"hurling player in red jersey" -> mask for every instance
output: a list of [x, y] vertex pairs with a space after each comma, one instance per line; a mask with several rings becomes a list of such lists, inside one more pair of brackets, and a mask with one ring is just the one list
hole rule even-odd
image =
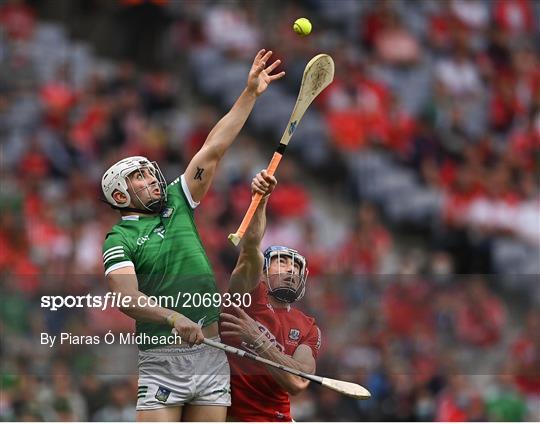
[[[262, 253], [260, 247], [266, 224], [265, 210], [268, 197], [276, 185], [276, 179], [264, 170], [255, 176], [252, 182], [252, 192], [265, 195], [242, 241], [239, 259], [231, 276], [229, 293], [250, 293], [251, 304], [242, 308], [227, 308], [221, 315], [221, 335], [225, 342], [249, 351], [268, 359], [308, 373], [315, 373], [315, 361], [321, 342], [321, 334], [313, 319], [290, 305], [304, 296], [308, 272], [305, 258], [295, 250], [282, 246], [271, 246]], [[308, 386], [308, 380], [229, 354], [231, 374], [232, 405], [228, 411], [228, 418], [237, 421], [291, 421], [289, 395], [296, 395]]]

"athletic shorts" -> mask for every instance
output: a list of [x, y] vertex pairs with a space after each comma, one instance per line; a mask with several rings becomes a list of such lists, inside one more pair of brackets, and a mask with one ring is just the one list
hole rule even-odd
[[[148, 410], [188, 404], [193, 405], [207, 405], [230, 406], [231, 402], [230, 379], [230, 368], [224, 351], [202, 344], [189, 348], [171, 347], [151, 349], [139, 352], [139, 372], [137, 402], [136, 410]], [[219, 341], [219, 336], [212, 339]]]

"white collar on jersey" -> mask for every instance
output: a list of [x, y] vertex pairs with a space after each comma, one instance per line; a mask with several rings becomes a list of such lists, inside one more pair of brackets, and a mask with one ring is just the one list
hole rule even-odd
[[[266, 305], [268, 308], [275, 312], [275, 311], [271, 303], [269, 301]], [[287, 311], [288, 312], [290, 312], [291, 308], [291, 305], [289, 304], [286, 305]]]
[[122, 216], [121, 219], [124, 220], [139, 220], [139, 216], [137, 215], [128, 215], [126, 216]]

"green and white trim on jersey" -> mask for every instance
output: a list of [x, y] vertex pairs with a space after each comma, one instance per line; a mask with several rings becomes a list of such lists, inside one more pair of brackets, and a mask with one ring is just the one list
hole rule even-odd
[[[120, 245], [120, 246], [113, 247], [109, 249], [103, 254], [103, 258], [104, 266], [107, 266], [107, 263], [119, 258], [125, 259], [126, 257], [124, 251], [124, 247]], [[106, 267], [105, 275], [117, 269], [125, 267], [130, 266], [134, 267], [134, 263], [129, 260], [123, 260], [123, 261], [115, 263], [107, 268]]]
[[[130, 266], [134, 268], [137, 276], [138, 289], [147, 296], [177, 298], [179, 293], [189, 293], [212, 294], [217, 293], [214, 275], [198, 234], [193, 217], [193, 210], [199, 203], [193, 200], [183, 175], [167, 186], [167, 202], [160, 215], [124, 216], [111, 230], [107, 235], [103, 247], [103, 262], [106, 275], [115, 270]], [[205, 326], [218, 320], [218, 307], [186, 307], [179, 304], [167, 308], [176, 310], [195, 322], [203, 321]], [[150, 336], [170, 335], [170, 327], [144, 322], [136, 321], [137, 333], [144, 332]], [[153, 346], [140, 346], [143, 350]]]
[[[128, 259], [125, 253], [123, 244], [117, 244], [119, 245], [108, 248], [103, 254], [103, 261], [106, 275], [115, 270], [128, 266], [135, 267], [132, 261]], [[184, 174], [182, 174], [180, 178], [180, 183], [185, 197], [192, 209], [195, 209], [201, 202], [195, 202], [192, 197], [186, 182]], [[135, 221], [139, 220], [139, 215], [128, 215], [121, 218], [124, 221]], [[174, 181], [167, 187], [170, 187], [178, 183], [178, 178]]]

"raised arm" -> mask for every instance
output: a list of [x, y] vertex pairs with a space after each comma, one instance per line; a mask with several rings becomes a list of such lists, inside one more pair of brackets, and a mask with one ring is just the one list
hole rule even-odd
[[229, 289], [229, 293], [247, 293], [252, 291], [260, 281], [260, 278], [263, 266], [263, 257], [260, 246], [266, 227], [266, 207], [269, 196], [274, 189], [277, 183], [275, 177], [267, 174], [266, 170], [263, 170], [252, 179], [252, 194], [259, 193], [264, 195], [242, 240], [239, 257], [236, 266], [231, 275]]
[[264, 92], [272, 81], [282, 78], [286, 72], [281, 72], [271, 76], [271, 72], [282, 62], [278, 59], [266, 68], [266, 63], [270, 58], [273, 52], [262, 49], [257, 53], [248, 76], [247, 85], [229, 112], [217, 123], [208, 136], [203, 146], [195, 155], [189, 164], [185, 172], [185, 179], [194, 202], [199, 202], [207, 192], [212, 182], [218, 163], [239, 133], [252, 110], [258, 96]]

